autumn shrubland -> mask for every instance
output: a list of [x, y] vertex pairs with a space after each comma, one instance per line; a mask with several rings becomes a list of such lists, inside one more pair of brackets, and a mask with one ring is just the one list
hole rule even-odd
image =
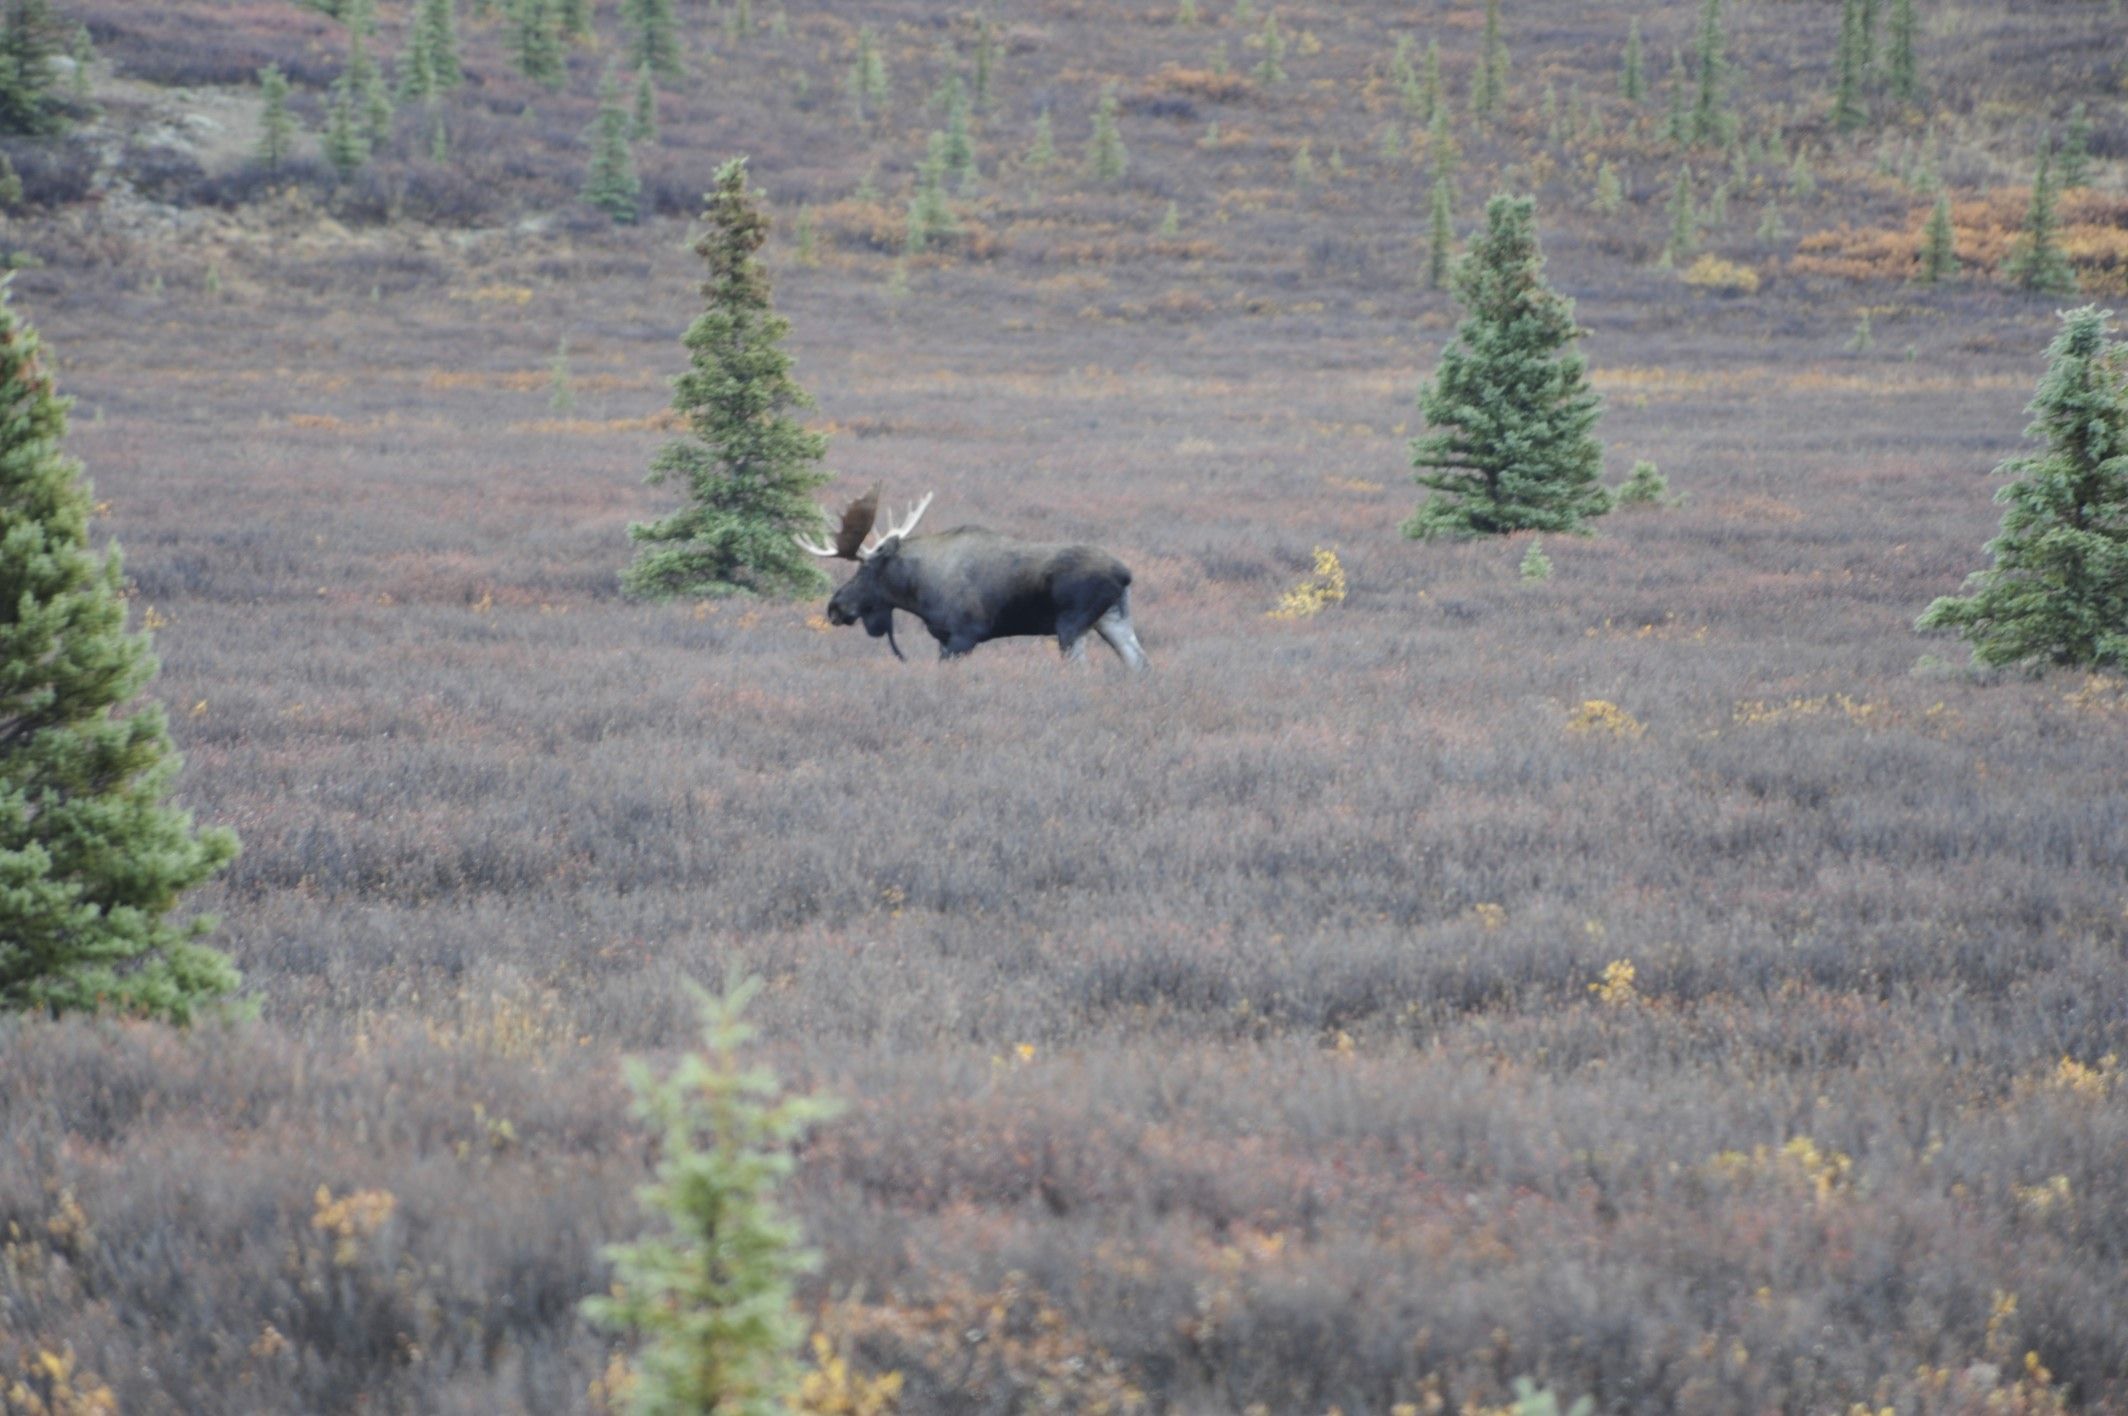
[[[1508, 99], [1489, 125], [1467, 114], [1483, 6], [1279, 5], [1288, 81], [1271, 86], [1225, 0], [999, 7], [1000, 55], [955, 242], [904, 254], [911, 174], [940, 115], [924, 99], [974, 54], [979, 15], [895, 0], [827, 9], [791, 2], [732, 40], [718, 8], [682, 3], [691, 76], [663, 90], [637, 228], [576, 203], [612, 16], [552, 93], [512, 73], [498, 23], [462, 17], [468, 84], [444, 102], [454, 157], [431, 162], [415, 122], [347, 183], [303, 156], [270, 180], [237, 156], [163, 162], [156, 206], [76, 201], [16, 138], [15, 299], [57, 354], [74, 432], [160, 659], [185, 808], [240, 835], [243, 855], [203, 891], [259, 1016], [182, 1031], [108, 1016], [0, 1023], [0, 1409], [572, 1411], [613, 1407], [623, 1346], [582, 1319], [654, 1165], [618, 1064], [694, 1044], [689, 982], [757, 973], [761, 1061], [848, 1106], [806, 1144], [786, 1197], [824, 1261], [801, 1285], [819, 1401], [893, 1371], [903, 1411], [1493, 1411], [1524, 1377], [1608, 1411], [2128, 1409], [2128, 792], [2116, 767], [2128, 700], [2117, 679], [1982, 673], [1912, 620], [1978, 566], [2059, 304], [2000, 282], [2043, 133], [2086, 100], [2096, 178], [2062, 200], [2063, 244], [2094, 299], [2120, 295], [2128, 121], [2109, 6], [1921, 4], [1923, 101], [1840, 135], [1826, 108], [1838, 5], [1750, 3], [1725, 10], [1744, 161], [1661, 139], [1670, 49], [1689, 48], [1701, 8], [1508, 0]], [[718, 162], [740, 150], [773, 203], [776, 294], [841, 492], [938, 493], [930, 521], [1101, 543], [1130, 564], [1147, 677], [1008, 641], [948, 666], [823, 627], [817, 603], [625, 601], [626, 528], [673, 505], [641, 476], [662, 441], [697, 281], [688, 219]], [[1520, 577], [1529, 537], [1409, 543], [1414, 397], [1457, 313], [1424, 279], [1432, 160], [1387, 71], [1403, 33], [1442, 45], [1461, 240], [1496, 187], [1534, 194], [1552, 282], [1578, 304], [1612, 485], [1645, 459], [1681, 494], [1543, 541], [1549, 579]], [[75, 4], [100, 49], [101, 132], [277, 61], [314, 130], [342, 31], [292, 3]], [[1697, 233], [1719, 279], [1660, 264], [1680, 161], [1703, 212], [1726, 177], [1726, 219]], [[1909, 283], [1936, 183], [1950, 192], [1963, 270], [1932, 287]], [[860, 22], [879, 34], [894, 99], [860, 125], [842, 88]], [[1113, 83], [1129, 170], [1112, 184], [1081, 170], [1097, 100]], [[1618, 56], [1637, 15], [1655, 92], [1636, 118], [1617, 94]], [[1617, 213], [1591, 205], [1601, 162], [1621, 175]], [[572, 406], [553, 408], [551, 366], [565, 337]], [[393, 55], [404, 6], [382, 6], [379, 53]], [[1056, 161], [1023, 161], [1046, 110]]]

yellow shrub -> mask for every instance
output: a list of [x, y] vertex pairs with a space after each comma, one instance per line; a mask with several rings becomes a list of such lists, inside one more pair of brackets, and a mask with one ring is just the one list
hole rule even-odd
[[1768, 1180], [1802, 1190], [1822, 1205], [1853, 1188], [1852, 1158], [1844, 1153], [1822, 1148], [1807, 1135], [1793, 1138], [1776, 1151], [1760, 1145], [1748, 1153], [1735, 1150], [1720, 1152], [1708, 1166], [1716, 1174], [1737, 1184]]
[[94, 1374], [76, 1371], [76, 1357], [70, 1346], [58, 1352], [43, 1349], [24, 1361], [21, 1376], [0, 1387], [0, 1410], [11, 1416], [117, 1416], [119, 1406], [114, 1392]]
[[1682, 279], [1688, 285], [1722, 294], [1737, 295], [1756, 294], [1760, 285], [1760, 276], [1752, 267], [1724, 260], [1709, 253], [1701, 255], [1683, 274]]
[[1334, 550], [1318, 547], [1314, 553], [1314, 567], [1310, 576], [1284, 594], [1276, 608], [1268, 613], [1269, 617], [1284, 620], [1297, 620], [1313, 616], [1329, 605], [1343, 602], [1348, 592], [1345, 573]]
[[334, 1241], [334, 1263], [344, 1266], [354, 1263], [360, 1252], [360, 1241], [373, 1235], [389, 1220], [396, 1206], [396, 1199], [390, 1192], [381, 1190], [356, 1191], [336, 1200], [327, 1186], [321, 1185], [316, 1192], [312, 1227], [331, 1236]]
[[2111, 1092], [2118, 1076], [2118, 1057], [2114, 1054], [2108, 1054], [2094, 1064], [2086, 1065], [2064, 1055], [2051, 1077], [2052, 1084], [2056, 1087], [2094, 1100], [2103, 1099]]
[[798, 1392], [788, 1402], [789, 1409], [804, 1416], [888, 1416], [897, 1409], [903, 1380], [899, 1371], [871, 1377], [853, 1373], [828, 1336], [816, 1332], [811, 1341], [816, 1365], [803, 1375]]
[[1637, 970], [1628, 959], [1619, 959], [1611, 962], [1606, 968], [1600, 980], [1587, 986], [1603, 1005], [1614, 1007], [1625, 1007], [1640, 999], [1636, 984]]
[[1606, 700], [1587, 700], [1578, 706], [1568, 718], [1567, 732], [1578, 735], [1606, 735], [1617, 738], [1637, 739], [1645, 733], [1645, 726], [1617, 705]]

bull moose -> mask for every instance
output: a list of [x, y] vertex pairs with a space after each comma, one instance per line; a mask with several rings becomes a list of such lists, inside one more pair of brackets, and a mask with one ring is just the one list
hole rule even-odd
[[1128, 614], [1131, 572], [1113, 556], [1092, 546], [1028, 543], [972, 525], [915, 538], [912, 533], [936, 494], [927, 494], [906, 516], [879, 529], [879, 489], [877, 485], [842, 511], [839, 523], [827, 512], [832, 541], [795, 537], [800, 547], [813, 555], [856, 562], [858, 570], [829, 600], [826, 618], [837, 627], [861, 621], [872, 638], [885, 637], [897, 658], [904, 658], [893, 636], [893, 614], [897, 609], [919, 617], [939, 644], [941, 659], [957, 658], [990, 639], [1053, 635], [1068, 660], [1081, 660], [1088, 631], [1098, 634], [1132, 670], [1143, 670], [1148, 663]]

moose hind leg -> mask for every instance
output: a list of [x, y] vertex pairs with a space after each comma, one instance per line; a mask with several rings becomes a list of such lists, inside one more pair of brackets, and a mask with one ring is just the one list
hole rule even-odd
[[1135, 634], [1129, 615], [1127, 601], [1110, 608], [1096, 623], [1095, 629], [1130, 669], [1142, 671], [1149, 667], [1149, 662]]

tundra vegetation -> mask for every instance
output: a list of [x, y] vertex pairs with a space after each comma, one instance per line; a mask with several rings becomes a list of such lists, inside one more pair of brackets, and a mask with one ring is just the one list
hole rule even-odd
[[[661, 81], [634, 227], [579, 202], [603, 67], [631, 57], [620, 4], [594, 5], [552, 88], [516, 70], [514, 5], [460, 3], [440, 163], [422, 101], [342, 180], [319, 150], [349, 47], [342, 19], [275, 0], [67, 0], [57, 18], [95, 36], [91, 113], [50, 68], [55, 133], [0, 135], [22, 193], [5, 211], [16, 306], [49, 340], [96, 497], [89, 544], [123, 543], [131, 624], [155, 628], [155, 700], [186, 763], [167, 800], [245, 847], [166, 918], [210, 912], [259, 1017], [235, 1028], [26, 1013], [0, 1023], [0, 1401], [145, 1412], [617, 1410], [639, 1342], [586, 1321], [658, 1163], [619, 1060], [665, 1075], [701, 1038], [687, 983], [759, 974], [747, 1062], [849, 1106], [797, 1148], [779, 1199], [821, 1261], [794, 1279], [812, 1410], [1497, 1411], [1517, 1379], [1600, 1411], [2118, 1411], [2128, 1406], [2127, 856], [2119, 676], [1971, 669], [1966, 642], [1912, 620], [1989, 560], [2004, 459], [2051, 455], [2020, 435], [2064, 306], [2127, 300], [2119, 21], [2106, 4], [1915, 4], [1915, 99], [1894, 96], [1884, 2], [1848, 130], [1834, 122], [1840, 4], [1726, 4], [1719, 15], [1731, 138], [1668, 130], [1670, 54], [1695, 54], [1705, 3], [1503, 2], [1508, 83], [1489, 119], [1469, 113], [1483, 5], [1280, 4], [1285, 84], [1256, 81], [1265, 1], [998, 6], [994, 83], [968, 123], [983, 181], [952, 197], [955, 237], [908, 254], [906, 213], [947, 78], [975, 87], [977, 16], [912, 0], [756, 7], [738, 44], [707, 5], [677, 6], [681, 81]], [[690, 487], [640, 474], [687, 426], [670, 387], [705, 266], [689, 251], [717, 160], [743, 146], [769, 224], [763, 262], [841, 501], [877, 481], [1014, 536], [1104, 545], [1130, 566], [1148, 676], [1006, 642], [950, 667], [852, 651], [808, 600], [620, 594], [628, 526], [672, 514]], [[1519, 579], [1530, 537], [1406, 541], [1415, 401], [1463, 308], [1426, 282], [1432, 188], [1445, 176], [1458, 250], [1497, 191], [1531, 197], [1552, 287], [1575, 302], [1612, 485], [1650, 461], [1690, 500], [1543, 537], [1549, 581]], [[2085, 103], [2089, 178], [2057, 192], [2054, 237], [2083, 294], [2026, 293], [2007, 277], [2046, 136], [2060, 149]], [[278, 168], [256, 159], [257, 72], [285, 74], [297, 133]], [[1106, 183], [1081, 163], [1109, 86], [1127, 169]], [[1697, 252], [1666, 270], [1667, 195], [1689, 165]], [[395, 85], [415, 6], [386, 0], [369, 49]], [[1956, 278], [1916, 281], [1937, 197], [1947, 198]], [[1337, 558], [1316, 613], [1274, 618], [1322, 548]], [[1646, 43], [1645, 102], [1617, 92], [1633, 20]], [[1687, 283], [1706, 253], [1757, 278]], [[549, 408], [563, 335], [574, 406]], [[1622, 203], [1590, 202], [1609, 163]]]

